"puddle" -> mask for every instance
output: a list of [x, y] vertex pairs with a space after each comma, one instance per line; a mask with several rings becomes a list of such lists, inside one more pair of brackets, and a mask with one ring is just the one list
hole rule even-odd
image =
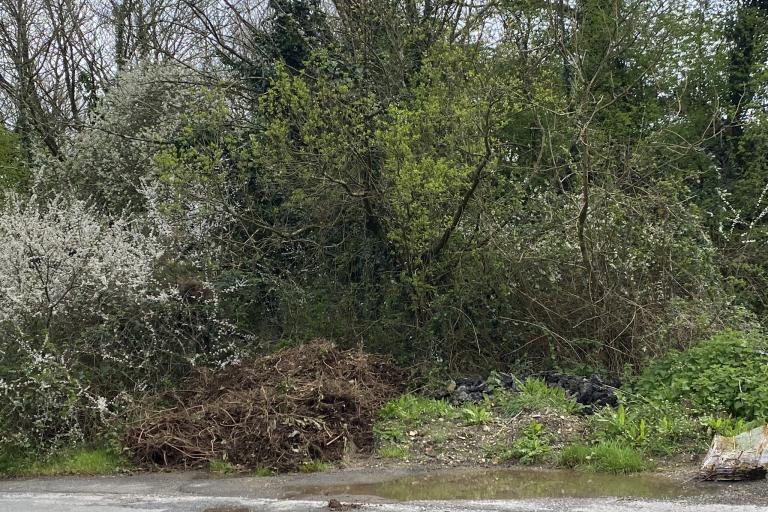
[[373, 496], [396, 501], [441, 500], [520, 499], [554, 497], [589, 498], [597, 497], [673, 498], [700, 495], [707, 491], [699, 484], [686, 484], [658, 476], [638, 475], [623, 476], [574, 471], [548, 470], [489, 470], [483, 471], [434, 473], [426, 475], [417, 475], [384, 482], [344, 485], [302, 487], [301, 492], [306, 496]]

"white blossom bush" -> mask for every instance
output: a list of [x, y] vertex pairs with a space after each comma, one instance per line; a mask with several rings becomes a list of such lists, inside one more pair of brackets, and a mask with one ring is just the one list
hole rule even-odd
[[159, 151], [173, 146], [173, 139], [188, 126], [190, 117], [208, 115], [218, 109], [220, 100], [209, 85], [201, 82], [200, 76], [181, 66], [171, 64], [153, 65], [146, 64], [121, 72], [81, 129], [62, 145], [62, 155], [56, 158], [40, 158], [33, 169], [35, 188], [41, 195], [64, 189], [82, 199], [90, 199], [101, 211], [117, 214], [126, 210], [142, 213], [145, 207], [140, 189], [147, 180], [151, 182], [156, 179], [155, 157]]
[[152, 233], [142, 230], [126, 217], [103, 218], [83, 201], [69, 200], [59, 196], [42, 204], [33, 197], [27, 200], [12, 198], [0, 213], [0, 315], [0, 443], [28, 447], [43, 447], [84, 438], [117, 409], [120, 392], [116, 390], [109, 398], [99, 395], [88, 371], [87, 361], [96, 360], [100, 348], [81, 344], [81, 335], [90, 326], [105, 320], [116, 310], [144, 302], [153, 283], [154, 264], [162, 252], [162, 246]]
[[156, 237], [139, 230], [125, 217], [102, 219], [83, 201], [69, 200], [57, 197], [40, 206], [33, 197], [30, 201], [14, 200], [0, 215], [0, 238], [4, 241], [0, 248], [0, 322], [12, 322], [24, 330], [33, 325], [43, 327], [47, 336], [53, 336], [58, 318], [65, 314], [99, 314], [100, 309], [118, 297], [121, 301], [143, 298], [151, 281], [154, 263], [163, 251]]

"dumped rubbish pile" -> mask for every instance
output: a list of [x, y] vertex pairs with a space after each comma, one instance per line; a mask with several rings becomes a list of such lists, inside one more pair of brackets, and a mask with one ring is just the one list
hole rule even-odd
[[[620, 386], [620, 382], [605, 381], [595, 374], [588, 378], [561, 374], [552, 372], [547, 372], [529, 376], [542, 379], [551, 386], [561, 387], [580, 404], [584, 406], [583, 411], [588, 414], [603, 406], [618, 407], [616, 391]], [[487, 379], [478, 376], [458, 378], [451, 382], [447, 388], [435, 394], [436, 398], [445, 399], [457, 404], [468, 402], [479, 402], [492, 395], [499, 389], [505, 389], [514, 392], [518, 391], [517, 383], [521, 381], [513, 375], [493, 372]]]
[[595, 409], [604, 406], [618, 407], [618, 399], [615, 392], [622, 384], [617, 381], [605, 381], [595, 374], [588, 378], [584, 377], [570, 376], [557, 373], [546, 373], [541, 375], [544, 381], [551, 385], [558, 386], [566, 390], [569, 395], [575, 398], [576, 402], [586, 407], [584, 412], [591, 412]]
[[716, 480], [727, 481], [750, 480], [765, 478], [768, 467], [768, 425], [731, 437], [715, 436], [709, 451], [702, 465], [700, 472], [700, 477], [705, 480]]
[[406, 375], [388, 359], [354, 350], [342, 351], [330, 342], [318, 340], [311, 343], [282, 350], [274, 354], [220, 370], [201, 369], [190, 377], [183, 388], [190, 391], [174, 394], [171, 407], [150, 407], [136, 412], [136, 419], [124, 434], [123, 441], [135, 462], [142, 466], [203, 467], [217, 459], [245, 468], [268, 467], [280, 470], [291, 470], [311, 461], [337, 461], [349, 452], [371, 450], [373, 443], [372, 426], [378, 409], [383, 403], [402, 393]]

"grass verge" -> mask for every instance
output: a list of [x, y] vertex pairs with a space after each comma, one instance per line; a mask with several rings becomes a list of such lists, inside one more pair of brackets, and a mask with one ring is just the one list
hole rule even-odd
[[652, 465], [647, 460], [642, 452], [631, 447], [623, 445], [614, 441], [606, 441], [592, 446], [577, 444], [567, 446], [561, 451], [559, 465], [570, 468], [583, 468], [601, 472], [620, 474], [635, 473], [652, 469]]
[[404, 460], [408, 458], [410, 451], [408, 447], [395, 445], [389, 445], [380, 447], [377, 451], [378, 454], [381, 458], [390, 459]]
[[100, 475], [117, 473], [130, 468], [128, 461], [115, 449], [108, 447], [73, 447], [61, 450], [45, 458], [38, 458], [12, 450], [0, 451], [0, 476], [10, 477], [17, 476], [50, 476], [73, 475]]

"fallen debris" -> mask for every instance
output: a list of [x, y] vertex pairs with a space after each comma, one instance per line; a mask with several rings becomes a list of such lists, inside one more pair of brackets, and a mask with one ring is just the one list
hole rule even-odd
[[[591, 414], [597, 408], [605, 406], [618, 407], [618, 399], [615, 391], [620, 386], [620, 382], [607, 382], [596, 375], [589, 377], [572, 376], [551, 372], [531, 375], [531, 377], [540, 378], [551, 386], [563, 388], [575, 401], [583, 406], [582, 413]], [[478, 403], [483, 401], [487, 396], [493, 395], [495, 391], [501, 388], [514, 392], [517, 388], [518, 379], [513, 375], [493, 372], [486, 380], [479, 376], [456, 378], [446, 389], [436, 393], [434, 398], [445, 399], [455, 404], [470, 402]]]
[[768, 425], [731, 437], [715, 436], [709, 451], [702, 465], [700, 472], [700, 477], [705, 480], [735, 481], [744, 480], [752, 480], [765, 478], [768, 467]]
[[575, 376], [571, 376], [550, 372], [542, 375], [543, 380], [549, 384], [563, 388], [568, 394], [575, 398], [576, 402], [584, 406], [583, 412], [588, 413], [593, 412], [595, 408], [605, 406], [618, 407], [618, 399], [615, 392], [620, 387], [621, 383], [617, 381], [606, 382], [601, 377], [594, 375], [588, 378]]
[[346, 511], [360, 508], [362, 506], [357, 503], [343, 503], [336, 499], [330, 499], [327, 506], [330, 510], [339, 511]]
[[328, 341], [318, 340], [311, 343], [282, 350], [272, 355], [217, 371], [202, 369], [189, 378], [184, 389], [190, 390], [171, 397], [177, 403], [171, 407], [150, 407], [137, 411], [137, 418], [122, 438], [134, 461], [141, 466], [203, 467], [214, 461], [225, 461], [237, 467], [250, 468], [268, 467], [280, 470], [295, 470], [313, 461], [337, 461], [354, 450], [367, 451], [373, 447], [372, 425], [379, 406], [403, 392], [404, 373], [388, 359], [354, 350], [342, 351]]

